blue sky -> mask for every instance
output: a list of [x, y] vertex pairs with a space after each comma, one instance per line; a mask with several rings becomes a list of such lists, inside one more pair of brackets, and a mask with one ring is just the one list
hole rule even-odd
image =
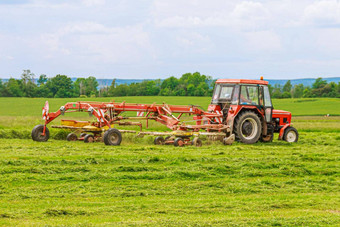
[[23, 69], [29, 69], [37, 75], [44, 74], [51, 76], [63, 74], [75, 77], [95, 76], [99, 78], [128, 78], [140, 79], [163, 78], [174, 75], [179, 76], [184, 73], [197, 71], [218, 78], [258, 78], [262, 76], [272, 79], [286, 79], [312, 77], [331, 77], [340, 76], [340, 1], [334, 0], [282, 0], [278, 1], [198, 0], [185, 1], [179, 0], [78, 0], [71, 1], [54, 0], [0, 0], [0, 78], [20, 77]]

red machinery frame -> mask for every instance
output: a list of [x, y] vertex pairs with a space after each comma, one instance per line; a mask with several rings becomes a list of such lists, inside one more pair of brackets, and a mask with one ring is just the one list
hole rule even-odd
[[[43, 118], [45, 121], [45, 126], [64, 113], [75, 112], [88, 112], [97, 118], [97, 122], [93, 123], [96, 126], [100, 128], [107, 125], [110, 129], [112, 124], [119, 123], [121, 120], [132, 119], [150, 120], [154, 120], [166, 126], [172, 130], [181, 130], [186, 131], [188, 130], [196, 132], [203, 129], [209, 132], [228, 132], [229, 126], [215, 121], [224, 115], [221, 113], [207, 112], [202, 110], [195, 106], [174, 105], [160, 104], [143, 104], [106, 102], [71, 102], [67, 103], [55, 112], [49, 112], [49, 106], [47, 100], [43, 109], [43, 110]], [[194, 115], [195, 125], [187, 125], [183, 122], [180, 121], [180, 117], [184, 114]], [[140, 117], [125, 117], [119, 116], [122, 112], [130, 111], [139, 112]], [[146, 116], [140, 116], [142, 112]], [[180, 115], [175, 116], [176, 112]]]

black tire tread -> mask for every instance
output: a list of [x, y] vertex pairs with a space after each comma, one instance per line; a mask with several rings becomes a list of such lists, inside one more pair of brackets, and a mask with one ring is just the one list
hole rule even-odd
[[49, 130], [46, 126], [45, 134], [45, 137], [40, 137], [39, 134], [40, 133], [43, 131], [44, 125], [37, 125], [32, 129], [31, 136], [34, 141], [40, 142], [44, 142], [48, 141], [50, 133], [49, 134]]
[[295, 132], [297, 136], [296, 140], [293, 142], [298, 142], [299, 137], [299, 133], [298, 133], [297, 129], [291, 126], [290, 126], [286, 128], [284, 132], [283, 139], [284, 141], [288, 141], [286, 139], [288, 132], [292, 130], [295, 131]]
[[90, 142], [88, 140], [91, 136], [94, 140], [94, 136], [90, 134], [87, 134], [84, 138], [84, 142], [86, 143]]
[[[122, 141], [122, 137], [121, 133], [118, 129], [112, 128], [108, 130], [104, 133], [103, 141], [104, 140], [105, 145], [111, 145], [116, 146], [120, 145], [121, 141]], [[109, 135], [112, 133], [116, 133], [118, 135], [118, 139], [117, 143], [114, 144], [110, 142]]]
[[[256, 143], [260, 138], [262, 134], [262, 124], [260, 119], [257, 114], [252, 111], [245, 111], [243, 112], [237, 116], [236, 120], [235, 120], [233, 129], [235, 136], [235, 140], [238, 141], [245, 143], [250, 144]], [[247, 141], [242, 140], [238, 134], [240, 133], [238, 130], [238, 126], [243, 119], [244, 118], [248, 116], [253, 116], [259, 124], [259, 130], [258, 134], [253, 140]]]

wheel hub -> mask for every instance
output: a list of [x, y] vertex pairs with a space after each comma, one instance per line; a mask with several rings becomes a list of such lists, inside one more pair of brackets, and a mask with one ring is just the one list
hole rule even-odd
[[118, 139], [118, 136], [115, 135], [115, 133], [112, 133], [110, 137], [110, 139], [112, 143], [116, 143]]
[[248, 136], [252, 133], [253, 129], [252, 123], [251, 123], [248, 121], [246, 122], [242, 125], [242, 133], [247, 136]]
[[287, 141], [290, 142], [294, 142], [296, 139], [296, 133], [294, 131], [290, 131], [287, 135]]
[[254, 119], [249, 117], [249, 118], [244, 119], [244, 120], [241, 125], [241, 129], [242, 135], [245, 139], [249, 140], [254, 138], [256, 135], [258, 130], [258, 126], [255, 120]]

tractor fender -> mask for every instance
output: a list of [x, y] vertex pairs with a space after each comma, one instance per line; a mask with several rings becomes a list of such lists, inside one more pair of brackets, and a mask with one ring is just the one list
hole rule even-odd
[[285, 124], [280, 130], [279, 134], [279, 138], [277, 139], [282, 140], [283, 138], [284, 132], [286, 128], [290, 126], [290, 124]]

